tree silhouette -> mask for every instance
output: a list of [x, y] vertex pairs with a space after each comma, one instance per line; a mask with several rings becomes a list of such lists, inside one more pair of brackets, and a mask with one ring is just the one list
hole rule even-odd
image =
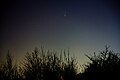
[[117, 79], [119, 80], [120, 68], [120, 58], [119, 54], [116, 53], [110, 50], [108, 46], [106, 46], [105, 49], [97, 54], [95, 52], [94, 54], [90, 56], [91, 55], [85, 55], [91, 60], [85, 65], [84, 66], [84, 71], [79, 73], [77, 72], [78, 70], [78, 65], [75, 58], [71, 57], [70, 56], [69, 49], [66, 53], [66, 51], [61, 51], [61, 53], [55, 52], [57, 51], [52, 51], [46, 50], [43, 48], [42, 47], [39, 51], [36, 47], [33, 52], [29, 53], [26, 53], [24, 62], [23, 62], [22, 66], [20, 66], [13, 64], [13, 59], [10, 54], [8, 50], [8, 52], [6, 56], [6, 60], [0, 66], [0, 80], [107, 80], [105, 79], [110, 80]]
[[9, 55], [9, 50], [6, 56], [6, 61], [3, 63], [2, 64], [0, 67], [0, 80], [17, 80], [21, 77], [20, 76], [18, 73], [17, 66], [15, 65], [13, 65], [13, 61], [10, 54]]
[[80, 79], [87, 80], [101, 80], [110, 79], [108, 80], [115, 79], [119, 79], [120, 69], [120, 58], [117, 53], [115, 53], [107, 48], [109, 48], [107, 45], [105, 50], [100, 52], [97, 56], [97, 54], [95, 52], [93, 56], [91, 56], [85, 55], [90, 59], [91, 63], [90, 61], [86, 66], [85, 64], [85, 69], [83, 73], [81, 74]]

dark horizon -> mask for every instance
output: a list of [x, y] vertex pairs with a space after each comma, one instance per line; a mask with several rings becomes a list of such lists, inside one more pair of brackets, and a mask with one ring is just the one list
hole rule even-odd
[[31, 53], [26, 53], [24, 60], [20, 63], [14, 63], [10, 53], [7, 53], [6, 58], [2, 64], [0, 64], [0, 80], [38, 80], [108, 80], [119, 79], [120, 69], [120, 55], [117, 53], [109, 49], [109, 46], [106, 46], [104, 50], [102, 50], [98, 53], [94, 53], [90, 55], [86, 55], [86, 56], [89, 60], [86, 64], [82, 65], [79, 65], [78, 62], [77, 58], [73, 57], [70, 56], [69, 51], [65, 52], [66, 51], [61, 52], [58, 56], [58, 52], [52, 51], [47, 51], [42, 48], [39, 51], [36, 47]]

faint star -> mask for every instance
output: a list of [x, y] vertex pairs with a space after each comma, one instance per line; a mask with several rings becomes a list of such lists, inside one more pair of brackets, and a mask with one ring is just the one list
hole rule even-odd
[[68, 15], [64, 14], [64, 18], [65, 17]]

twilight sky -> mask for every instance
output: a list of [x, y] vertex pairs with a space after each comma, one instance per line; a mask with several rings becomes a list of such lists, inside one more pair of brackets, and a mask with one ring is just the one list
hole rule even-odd
[[48, 49], [54, 49], [59, 51], [62, 49], [70, 49], [71, 55], [75, 54], [78, 59], [80, 63], [84, 63], [86, 60], [86, 56], [85, 58], [84, 54], [92, 54], [93, 52], [97, 52], [101, 50], [103, 50], [105, 45], [110, 45], [112, 50], [116, 52], [120, 52], [120, 14], [120, 6], [119, 1], [115, 0], [10, 0], [2, 2], [1, 3], [1, 13], [0, 18], [1, 22], [0, 27], [0, 59], [2, 59], [4, 54], [6, 54], [8, 49], [9, 49], [14, 58], [18, 60], [22, 59], [26, 52], [30, 52], [31, 51], [36, 47], [41, 48], [39, 47], [43, 46]]

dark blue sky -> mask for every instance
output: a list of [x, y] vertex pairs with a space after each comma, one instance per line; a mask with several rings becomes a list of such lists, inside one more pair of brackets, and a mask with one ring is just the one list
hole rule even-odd
[[0, 56], [2, 57], [7, 52], [8, 48], [12, 53], [16, 59], [20, 59], [24, 56], [27, 51], [31, 51], [36, 47], [40, 48], [40, 46], [44, 46], [49, 49], [54, 49], [60, 51], [61, 49], [65, 49], [70, 48], [71, 54], [75, 54], [82, 64], [86, 61], [84, 54], [91, 54], [96, 51], [96, 52], [102, 50], [106, 44], [111, 46], [111, 49], [117, 52], [119, 52], [120, 51], [119, 46], [120, 48], [120, 35], [119, 37], [120, 31], [120, 10], [119, 1], [115, 0], [15, 0], [11, 1], [9, 0], [1, 3], [1, 16], [0, 33], [1, 31], [0, 38], [1, 36], [0, 43]]

